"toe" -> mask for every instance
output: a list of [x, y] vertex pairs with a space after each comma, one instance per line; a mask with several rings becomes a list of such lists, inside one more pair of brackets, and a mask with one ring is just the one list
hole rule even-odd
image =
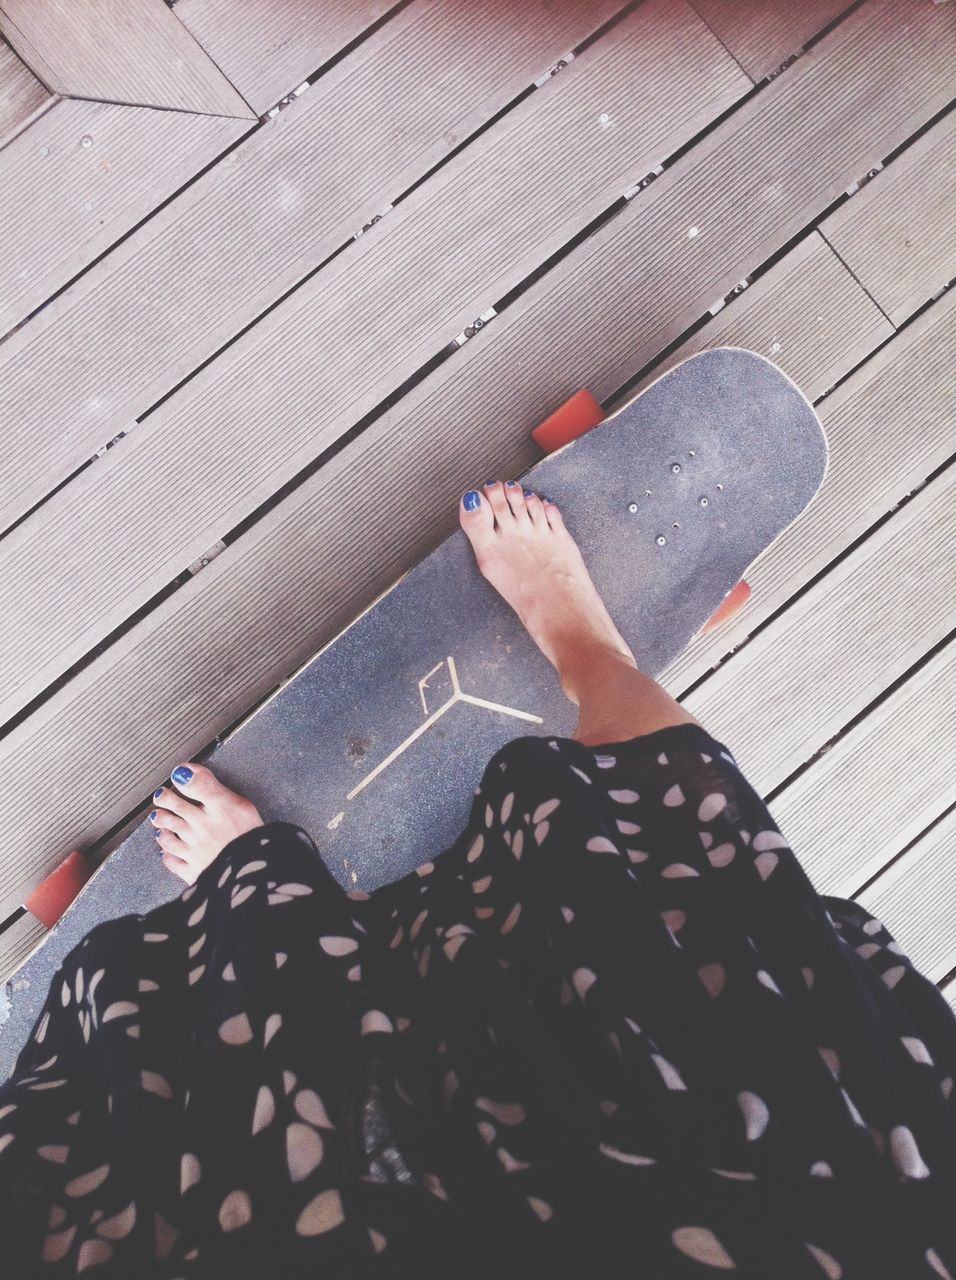
[[525, 503], [527, 511], [534, 525], [546, 528], [548, 523], [545, 513], [545, 507], [540, 497], [536, 494], [529, 491], [525, 491]]
[[231, 794], [207, 767], [193, 762], [176, 765], [171, 774], [171, 780], [178, 792], [190, 800], [205, 804], [222, 799]]
[[[151, 812], [150, 821], [157, 835], [166, 832], [181, 838], [187, 833], [188, 823], [185, 818], [163, 807], [158, 807]], [[195, 811], [195, 807], [190, 806]]]
[[188, 883], [194, 882], [195, 878], [190, 867], [185, 861], [174, 855], [164, 852], [162, 855], [161, 860], [166, 867], [170, 872]]
[[190, 813], [195, 813], [196, 806], [177, 791], [176, 786], [165, 786], [154, 791], [152, 803], [155, 810], [161, 813], [166, 811], [188, 820]]
[[562, 515], [559, 508], [551, 501], [547, 500], [544, 505], [544, 513], [550, 527], [554, 530], [564, 530], [565, 526]]
[[513, 519], [512, 511], [505, 493], [505, 487], [501, 482], [492, 481], [485, 484], [484, 489], [486, 501], [490, 502], [491, 507], [499, 527], [503, 525], [507, 526]]
[[494, 515], [489, 501], [476, 490], [472, 490], [463, 495], [459, 510], [460, 524], [474, 545], [479, 545], [494, 532]]
[[513, 516], [520, 522], [528, 523], [528, 514], [521, 484], [517, 481], [507, 481], [504, 488], [505, 496]]

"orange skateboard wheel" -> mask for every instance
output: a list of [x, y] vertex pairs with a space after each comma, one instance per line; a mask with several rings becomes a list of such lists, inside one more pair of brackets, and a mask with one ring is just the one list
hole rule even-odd
[[531, 432], [532, 437], [545, 453], [550, 453], [585, 434], [604, 420], [604, 414], [600, 405], [587, 390], [581, 389]]
[[748, 600], [752, 593], [750, 586], [742, 579], [729, 593], [701, 629], [701, 634], [705, 634], [713, 630], [740, 610]]
[[24, 907], [49, 929], [56, 923], [72, 903], [93, 872], [82, 854], [74, 850], [30, 894], [24, 901]]

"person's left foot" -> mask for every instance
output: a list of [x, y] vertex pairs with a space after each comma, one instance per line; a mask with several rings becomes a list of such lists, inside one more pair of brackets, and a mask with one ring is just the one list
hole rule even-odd
[[153, 794], [156, 807], [150, 815], [162, 853], [162, 861], [169, 871], [191, 885], [231, 840], [263, 824], [263, 820], [252, 802], [224, 786], [207, 767], [193, 763], [176, 766], [171, 775], [173, 787], [161, 787]]

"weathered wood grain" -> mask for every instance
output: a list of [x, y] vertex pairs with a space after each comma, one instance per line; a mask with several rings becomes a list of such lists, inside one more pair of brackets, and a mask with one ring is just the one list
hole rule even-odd
[[934, 296], [956, 276], [956, 111], [950, 112], [849, 200], [821, 223], [820, 231], [891, 320], [898, 325], [926, 301]]
[[[3, 598], [20, 602], [16, 622], [8, 615], [3, 637], [20, 658], [0, 697], [5, 710], [26, 700], [192, 561], [361, 414], [450, 340], [484, 305], [516, 283], [615, 198], [637, 166], [641, 172], [727, 106], [742, 87], [742, 76], [691, 10], [657, 0], [637, 11], [503, 120], [417, 193], [343, 254], [294, 295], [4, 540], [0, 551]], [[168, 433], [189, 441], [189, 467], [183, 468]], [[162, 504], [143, 504], [141, 484], [164, 489]], [[581, 183], [569, 190], [562, 163], [576, 167]], [[124, 342], [142, 344], [142, 331], [124, 325]], [[613, 126], [600, 124], [601, 105], [615, 111]], [[662, 18], [672, 39], [666, 45], [641, 38], [651, 33], [663, 41]], [[691, 86], [686, 100], [674, 88], [686, 74]], [[160, 478], [169, 466], [177, 475], [171, 486]], [[535, 236], [526, 234], [529, 215], [538, 221]], [[375, 238], [391, 224], [397, 227], [391, 239]], [[214, 487], [207, 484], [210, 463], [218, 476]], [[21, 590], [25, 575], [33, 585], [26, 599]], [[219, 402], [213, 419], [209, 394]]]
[[[661, 47], [632, 39], [647, 21], [660, 39], [660, 9], [644, 6], [507, 118], [493, 146], [491, 130], [436, 177], [434, 190], [421, 189], [233, 346], [79, 479], [85, 486], [84, 538], [108, 518], [110, 539], [97, 538], [97, 557], [85, 559], [71, 598], [79, 601], [59, 662], [118, 623], [123, 613], [150, 596], [397, 384], [565, 236], [570, 213], [583, 220], [601, 199], [594, 182], [581, 183], [580, 204], [569, 199], [563, 170], [548, 148], [559, 148], [568, 164], [570, 139], [580, 148], [576, 165], [599, 172], [620, 154], [634, 164], [634, 144], [622, 145], [599, 120], [605, 114], [618, 125], [653, 114], [657, 133], [641, 139], [649, 157], [688, 121], [686, 110], [648, 112], [646, 103], [662, 96], [669, 67]], [[664, 297], [669, 317], [695, 318], [717, 290], [715, 278], [731, 282], [745, 273], [749, 256], [765, 256], [845, 184], [881, 127], [880, 146], [887, 146], [905, 121], [931, 109], [936, 81], [920, 82], [917, 100], [913, 76], [870, 75], [867, 59], [913, 58], [914, 42], [928, 41], [921, 67], [941, 55], [936, 10], [922, 8], [888, 44], [884, 33], [900, 11], [885, 4], [867, 19], [843, 24], [781, 79], [743, 109], [646, 191], [640, 207], [588, 241], [586, 251], [614, 290], [641, 262], [640, 284], [621, 299], [613, 342], [623, 371], [634, 372], [634, 334], [640, 334], [650, 357], [668, 340], [658, 322]], [[814, 149], [807, 149], [807, 106], [819, 77], [826, 84], [835, 76], [875, 92], [864, 133], [837, 100], [831, 125], [815, 113]], [[513, 186], [528, 190], [532, 161], [540, 178], [537, 196], [551, 239], [529, 246], [524, 231], [527, 207], [511, 199]], [[161, 517], [132, 499], [139, 486], [172, 465], [178, 474]], [[57, 522], [73, 537], [67, 489], [44, 508], [42, 544], [51, 548]], [[599, 322], [608, 301], [593, 281], [590, 292], [576, 298], [575, 323]], [[51, 652], [63, 607], [45, 622], [30, 659]], [[688, 220], [702, 208], [712, 208], [713, 230], [688, 239]], [[180, 474], [167, 435], [190, 440], [190, 467]], [[693, 46], [682, 26], [675, 53], [686, 75]], [[532, 111], [540, 119], [547, 90], [553, 90], [541, 131], [528, 131]], [[490, 223], [474, 191], [503, 211]], [[763, 152], [780, 183], [756, 168], [754, 157]], [[592, 84], [587, 59], [600, 54], [601, 79]], [[596, 111], [617, 92], [622, 100], [618, 113]], [[596, 120], [602, 142], [597, 155], [588, 146]], [[666, 6], [672, 35], [685, 19]], [[652, 73], [642, 79], [639, 59], [652, 55]], [[749, 202], [752, 214], [743, 224], [736, 210]], [[712, 60], [716, 46], [707, 43], [698, 56]], [[109, 588], [111, 605], [97, 592], [96, 581]], [[622, 176], [614, 170], [606, 191]]]
[[956, 295], [946, 295], [865, 364], [850, 379], [817, 406], [830, 444], [829, 468], [822, 489], [808, 511], [745, 574], [754, 594], [740, 612], [717, 630], [696, 638], [663, 675], [662, 682], [677, 697], [716, 665], [849, 544], [948, 459], [953, 447], [952, 371], [956, 357]]
[[306, 79], [395, 5], [395, 0], [325, 0], [319, 7], [314, 0], [270, 0], [265, 5], [259, 0], [177, 0], [175, 14], [260, 116]]
[[[290, 669], [349, 620], [375, 593], [417, 559], [448, 528], [420, 522], [422, 502], [458, 492], [496, 456], [509, 471], [532, 452], [522, 432], [565, 394], [560, 383], [587, 381], [589, 314], [586, 304], [596, 268], [609, 266], [624, 284], [608, 290], [620, 323], [633, 315], [618, 294], [642, 281], [641, 239], [634, 235], [637, 214], [646, 221], [647, 203], [612, 230], [625, 257], [610, 262], [609, 240], [594, 237], [578, 250], [577, 289], [567, 298], [568, 275], [557, 271], [534, 289], [526, 310], [513, 308], [456, 356], [455, 376], [485, 360], [484, 391], [478, 401], [455, 400], [455, 378], [429, 383], [401, 404], [411, 415], [403, 438], [394, 439], [397, 411], [343, 453], [323, 471], [335, 493], [348, 489], [350, 510], [358, 510], [357, 495], [367, 486], [367, 511], [374, 516], [383, 492], [401, 492], [408, 504], [392, 504], [387, 542], [357, 543], [353, 526], [343, 526], [340, 503], [303, 507], [315, 490], [305, 485], [152, 616], [148, 630], [139, 627], [72, 682], [7, 740], [17, 757], [24, 795], [42, 789], [48, 802], [34, 813], [27, 806], [7, 828], [19, 834], [11, 853], [36, 880], [78, 835], [88, 840], [145, 796], [157, 776], [273, 685], [286, 655]], [[503, 333], [531, 341], [556, 298], [566, 296], [568, 305], [552, 320], [550, 364], [538, 366], [524, 383], [520, 360], [515, 357], [504, 380], [496, 345]], [[911, 99], [891, 98], [903, 76], [865, 80], [894, 87], [870, 118], [890, 134], [917, 116], [928, 87], [922, 84]], [[626, 344], [639, 348], [627, 372], [632, 372], [663, 345], [659, 332], [639, 339], [633, 328], [612, 340], [604, 373], [615, 386], [614, 362], [626, 366]], [[857, 133], [842, 156], [832, 157], [819, 182], [829, 192], [873, 141]], [[433, 426], [443, 420], [451, 448], [427, 448], [431, 467], [423, 474], [423, 445], [413, 426], [422, 414]], [[738, 246], [731, 282], [752, 264], [750, 253], [773, 241], [771, 220]], [[676, 332], [682, 331], [699, 300], [687, 284], [689, 266], [678, 277]], [[74, 748], [51, 752], [43, 732], [55, 719], [61, 744], [71, 737], [89, 744], [81, 771]], [[495, 456], [473, 426], [480, 411], [490, 421], [504, 413]], [[837, 62], [842, 75], [852, 74], [853, 56], [865, 59], [867, 43], [886, 49], [867, 35]], [[664, 257], [660, 277], [651, 273], [657, 299], [643, 297], [644, 315], [661, 306]], [[793, 217], [806, 220], [807, 206], [821, 194], [806, 183]], [[788, 74], [807, 76], [823, 44]], [[702, 285], [709, 303], [726, 261]], [[701, 181], [682, 192], [696, 200], [709, 193]], [[78, 795], [77, 782], [86, 783], [91, 760], [95, 785]], [[754, 139], [751, 134], [740, 159], [749, 169]], [[550, 368], [554, 386], [542, 391], [541, 368]], [[285, 584], [275, 595], [263, 596], [272, 577]], [[48, 850], [45, 869], [35, 867], [41, 850]], [[717, 177], [733, 186], [734, 167]], [[739, 184], [730, 201], [739, 208], [742, 188]], [[686, 228], [687, 209], [680, 207], [680, 224]], [[784, 88], [786, 75], [766, 91]], [[598, 293], [595, 311], [607, 301]], [[424, 405], [434, 396], [429, 419]]]
[[161, 0], [3, 0], [0, 29], [25, 61], [45, 83], [62, 95], [228, 116], [251, 120], [254, 112]]
[[[449, 533], [457, 523], [457, 498], [480, 475], [518, 475], [540, 455], [528, 432], [555, 404], [549, 380], [566, 376], [561, 357], [586, 362], [599, 378], [602, 359], [616, 365], [618, 353], [607, 349], [605, 330], [591, 328], [586, 315], [575, 330], [576, 302], [589, 292], [592, 260], [579, 250], [577, 277], [563, 276], [563, 310], [541, 282], [335, 457], [135, 628], [49, 700], [0, 744], [0, 761], [17, 761], [17, 786], [0, 768], [0, 803], [8, 830], [7, 911], [74, 845], [85, 846], [150, 795], [158, 781], [308, 659]], [[834, 324], [829, 361], [839, 361], [843, 331]], [[793, 295], [784, 288], [779, 299], [782, 314]], [[42, 787], [44, 806], [28, 801]], [[622, 297], [632, 281], [619, 281]]]
[[801, 0], [798, 4], [784, 0], [696, 0], [691, 0], [696, 9], [752, 79], [756, 82], [776, 71], [786, 59], [803, 48], [805, 44], [851, 6], [848, 0]]
[[[28, 913], [0, 933], [0, 984], [6, 981], [24, 962], [30, 954], [50, 936], [51, 931], [46, 929], [35, 917]], [[151, 797], [142, 803], [137, 811], [106, 837], [97, 842], [95, 853], [87, 852], [88, 859], [97, 871], [109, 856], [144, 819], [154, 804]], [[0, 1018], [0, 1062], [4, 1056], [3, 1034], [4, 1029]]]
[[[660, 376], [663, 372], [700, 351], [717, 346], [745, 346], [760, 353], [781, 367], [813, 402], [818, 399], [895, 331], [836, 255], [816, 232], [811, 233], [705, 324], [659, 362], [634, 387], [627, 390], [628, 397]], [[608, 395], [612, 390], [602, 378], [598, 389]]]
[[[0, 187], [8, 194], [0, 209], [0, 332], [12, 328], [177, 189], [250, 127], [245, 120], [70, 99], [60, 100], [0, 152]], [[48, 421], [41, 388], [35, 384], [32, 419], [35, 432], [60, 429]], [[4, 469], [7, 484], [18, 485], [15, 467], [8, 458]], [[4, 434], [10, 425], [16, 432], [16, 420], [1, 409]], [[110, 392], [101, 382], [91, 397]], [[86, 343], [80, 338], [80, 360]], [[82, 418], [83, 408], [73, 405]]]
[[[857, 901], [884, 922], [920, 970], [935, 983], [956, 966], [956, 876], [952, 873], [956, 862], [956, 810], [951, 811], [861, 893], [856, 894]], [[900, 772], [908, 778], [922, 773], [927, 763], [923, 758], [927, 742], [923, 724], [904, 712], [903, 725], [891, 724], [890, 739], [871, 739], [868, 751], [859, 757], [860, 769], [868, 773], [874, 753], [881, 761], [891, 797], [896, 791]], [[887, 806], [890, 823], [908, 807], [908, 803]], [[872, 803], [872, 787], [868, 775], [861, 800]], [[905, 726], [912, 730], [911, 738], [902, 743], [899, 730]], [[920, 704], [916, 709], [920, 717], [927, 709], [932, 717], [935, 711]], [[938, 691], [931, 687], [927, 697], [938, 703]], [[886, 835], [881, 830], [875, 843], [887, 845]], [[951, 740], [946, 751], [933, 753], [939, 758], [951, 753]], [[892, 746], [896, 749], [884, 764], [882, 757]], [[949, 680], [956, 680], [956, 669], [949, 670]], [[893, 718], [902, 713], [894, 708]], [[946, 788], [949, 776], [941, 780]], [[951, 735], [956, 725], [948, 726]]]
[[[819, 891], [849, 897], [956, 800], [956, 782], [951, 765], [951, 748], [956, 732], [956, 645], [949, 644], [907, 680], [778, 796], [770, 808]], [[948, 938], [956, 943], [953, 916], [948, 917]], [[864, 905], [874, 910], [864, 894]]]
[[0, 146], [2, 146], [52, 101], [53, 95], [30, 71], [6, 42], [0, 39]]
[[[418, 0], [385, 25], [278, 117], [269, 121], [0, 347], [0, 403], [6, 464], [0, 475], [0, 529], [9, 524], [292, 287], [540, 76], [571, 45], [581, 43], [620, 0], [554, 10], [549, 0], [525, 3], [502, 31], [475, 19], [471, 6]], [[688, 104], [709, 101], [706, 85], [688, 94], [687, 130], [707, 118]], [[461, 94], [464, 68], [470, 67], [468, 96]], [[690, 65], [702, 73], [709, 69], [697, 57]]]
[[[683, 704], [714, 735], [730, 747], [753, 786], [764, 793], [776, 787], [839, 733], [886, 688], [943, 638], [952, 624], [950, 609], [956, 586], [956, 464], [934, 480], [819, 580], [780, 616], [722, 664]], [[895, 425], [901, 435], [906, 434], [906, 418]], [[909, 418], [910, 430], [918, 429], [918, 421]]]

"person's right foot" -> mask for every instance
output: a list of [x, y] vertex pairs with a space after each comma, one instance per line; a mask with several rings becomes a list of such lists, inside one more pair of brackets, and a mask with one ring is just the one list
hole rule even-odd
[[594, 585], [577, 544], [567, 530], [560, 512], [554, 504], [524, 490], [519, 482], [486, 482], [481, 495], [475, 490], [464, 495], [460, 507], [460, 522], [474, 549], [480, 572], [513, 608], [537, 645], [557, 670], [567, 695], [576, 702], [574, 674], [597, 648], [620, 654], [636, 667], [634, 656], [618, 631]]

